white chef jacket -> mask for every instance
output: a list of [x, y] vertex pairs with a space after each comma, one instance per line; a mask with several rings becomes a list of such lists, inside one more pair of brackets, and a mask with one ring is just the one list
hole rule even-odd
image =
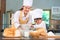
[[[44, 21], [43, 20], [40, 24], [36, 24], [35, 23], [34, 28], [42, 28], [46, 29], [47, 35], [50, 36], [55, 36], [55, 34], [54, 33], [50, 31], [51, 32], [47, 32], [46, 25]], [[53, 40], [55, 38], [51, 39]]]
[[46, 24], [43, 20], [40, 24], [36, 24], [35, 23], [34, 28], [42, 28], [46, 29], [46, 31], [47, 33]]
[[[13, 21], [14, 19], [14, 25], [17, 29], [20, 25], [19, 19], [21, 11], [16, 11], [14, 14]], [[26, 17], [25, 17], [23, 12], [22, 11], [23, 16], [22, 14], [23, 18], [21, 19], [25, 20], [28, 16], [29, 18], [29, 20], [27, 24], [32, 22], [32, 16], [28, 13]]]
[[46, 25], [44, 21], [43, 20], [40, 24], [36, 24], [35, 23], [34, 28], [45, 28], [46, 30]]

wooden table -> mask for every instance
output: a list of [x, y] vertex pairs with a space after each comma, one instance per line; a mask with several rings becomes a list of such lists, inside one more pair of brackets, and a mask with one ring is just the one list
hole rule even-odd
[[[14, 37], [2, 37], [3, 40], [41, 40], [39, 39], [43, 40], [41, 39], [43, 38], [38, 38], [40, 39], [36, 38], [37, 39], [33, 38], [26, 38]], [[49, 36], [45, 39], [42, 39], [45, 40], [49, 38], [54, 39], [52, 38], [59, 39], [60, 39], [60, 36]]]

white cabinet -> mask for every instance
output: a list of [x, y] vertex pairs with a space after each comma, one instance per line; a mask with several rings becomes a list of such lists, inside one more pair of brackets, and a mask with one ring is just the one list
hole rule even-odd
[[52, 12], [51, 17], [51, 18], [56, 20], [60, 20], [60, 7], [52, 7], [51, 12]]

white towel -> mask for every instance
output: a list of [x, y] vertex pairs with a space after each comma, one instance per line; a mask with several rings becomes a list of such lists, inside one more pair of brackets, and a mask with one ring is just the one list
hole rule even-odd
[[[55, 36], [53, 32], [51, 32], [51, 31], [47, 33], [49, 37], [50, 36]], [[48, 40], [55, 40], [55, 38], [48, 38]]]

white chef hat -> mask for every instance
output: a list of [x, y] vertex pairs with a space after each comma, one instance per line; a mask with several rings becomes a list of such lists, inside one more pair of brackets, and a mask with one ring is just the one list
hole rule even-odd
[[43, 10], [41, 9], [36, 9], [32, 11], [32, 15], [34, 19], [37, 18], [42, 18], [42, 16]]
[[23, 6], [32, 6], [33, 0], [23, 0]]

